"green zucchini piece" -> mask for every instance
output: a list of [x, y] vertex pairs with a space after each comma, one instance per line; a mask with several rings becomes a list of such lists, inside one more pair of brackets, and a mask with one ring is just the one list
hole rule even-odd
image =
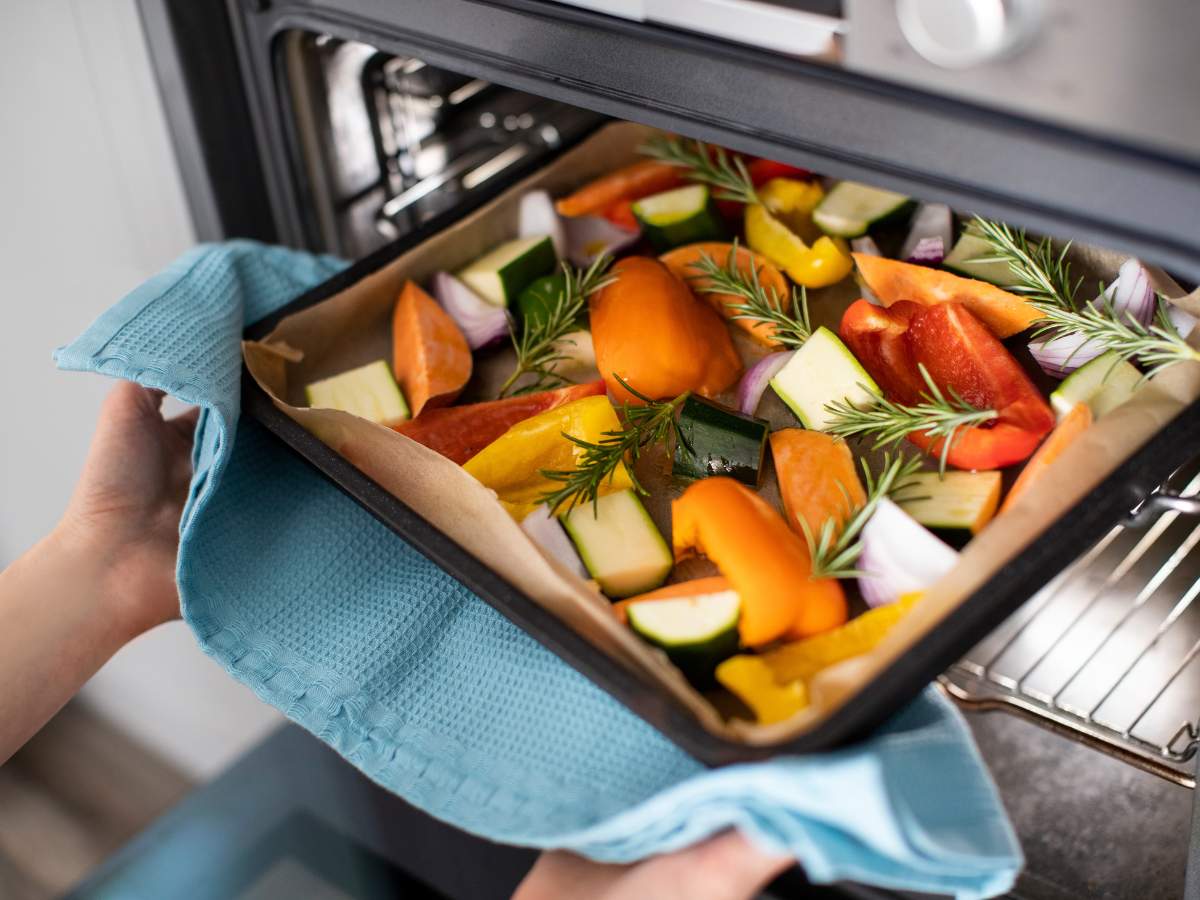
[[942, 264], [944, 268], [962, 276], [984, 281], [1006, 289], [1019, 282], [1009, 263], [1001, 260], [979, 261], [995, 254], [986, 241], [968, 230], [964, 232], [944, 259]]
[[696, 596], [643, 601], [629, 604], [626, 611], [631, 629], [649, 643], [664, 650], [668, 657], [690, 681], [700, 686], [711, 685], [716, 666], [739, 650], [738, 624], [740, 613], [740, 601], [736, 591], [729, 590]]
[[410, 413], [407, 404], [387, 362], [382, 359], [307, 385], [305, 391], [309, 407], [336, 409], [382, 424], [391, 425], [408, 420]]
[[1098, 419], [1130, 399], [1141, 385], [1143, 380], [1140, 371], [1114, 351], [1108, 351], [1087, 363], [1068, 376], [1050, 396], [1051, 404], [1059, 418], [1064, 417], [1078, 402], [1088, 403], [1094, 418]]
[[528, 285], [541, 276], [551, 274], [558, 264], [552, 240], [549, 236], [533, 236], [504, 243], [458, 272], [457, 277], [469, 286], [486, 301], [500, 307], [508, 307]]
[[862, 236], [873, 226], [900, 215], [909, 207], [911, 200], [905, 195], [849, 181], [842, 181], [835, 185], [813, 211], [813, 220], [826, 234], [849, 238]]
[[588, 571], [606, 595], [616, 598], [628, 597], [654, 589], [664, 582], [673, 565], [673, 557], [664, 539], [633, 490], [626, 490], [601, 496], [595, 504], [584, 503], [572, 509], [560, 518]]
[[678, 415], [678, 435], [674, 455], [672, 474], [684, 479], [697, 479], [717, 475], [725, 475], [756, 488], [761, 484], [766, 444], [769, 433], [769, 423], [762, 419], [740, 413], [693, 394], [686, 399]]
[[875, 405], [877, 396], [882, 393], [874, 381], [836, 334], [822, 326], [799, 348], [769, 383], [807, 429], [824, 430], [831, 418], [826, 408], [828, 404], [843, 400], [859, 408], [869, 408]]
[[[967, 538], [979, 532], [994, 516], [1000, 500], [1002, 478], [1000, 471], [947, 471], [941, 478], [937, 472], [919, 472], [907, 480], [896, 501], [905, 512], [919, 523], [940, 533], [959, 532], [958, 536]], [[948, 533], [953, 543], [956, 536]]]
[[719, 239], [726, 234], [723, 223], [706, 185], [690, 185], [644, 198], [634, 203], [632, 208], [635, 216], [642, 225], [644, 234], [657, 251], [664, 252], [674, 247], [700, 241]]

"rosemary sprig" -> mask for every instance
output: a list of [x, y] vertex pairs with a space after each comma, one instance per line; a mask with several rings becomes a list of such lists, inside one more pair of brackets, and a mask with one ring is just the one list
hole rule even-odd
[[1151, 377], [1163, 369], [1182, 361], [1200, 361], [1200, 354], [1179, 334], [1167, 314], [1164, 299], [1158, 298], [1154, 324], [1144, 325], [1132, 316], [1116, 314], [1102, 287], [1101, 303], [1085, 305], [1078, 310], [1067, 310], [1056, 307], [1038, 305], [1043, 315], [1034, 333], [1035, 338], [1049, 340], [1070, 336], [1082, 336], [1085, 344], [1093, 342], [1108, 350], [1114, 351], [1125, 360], [1139, 363], [1145, 370], [1144, 379]]
[[676, 413], [690, 394], [686, 391], [670, 401], [654, 401], [635, 390], [617, 375], [622, 387], [644, 402], [645, 406], [633, 406], [625, 402], [622, 407], [623, 428], [604, 432], [600, 441], [590, 442], [564, 433], [563, 436], [584, 450], [576, 468], [568, 470], [541, 470], [540, 474], [547, 479], [562, 483], [562, 487], [545, 494], [540, 498], [554, 513], [565, 504], [568, 510], [581, 503], [597, 503], [601, 486], [612, 479], [619, 465], [625, 463], [635, 491], [643, 495], [649, 494], [637, 479], [634, 468], [641, 452], [649, 446], [667, 443], [670, 439], [683, 440], [677, 429]]
[[[590, 295], [611, 283], [615, 277], [607, 273], [613, 259], [607, 255], [601, 255], [585, 270], [576, 269], [566, 262], [560, 263], [566, 283], [545, 315], [536, 319], [524, 318], [519, 336], [510, 322], [510, 331], [517, 357], [516, 367], [500, 388], [499, 397], [544, 390], [566, 384], [567, 380], [555, 372], [555, 364], [567, 358], [563, 351], [563, 337], [578, 329], [577, 322]], [[534, 375], [534, 379], [517, 388], [516, 384], [524, 375]]]
[[1007, 262], [1015, 280], [1013, 284], [1005, 286], [1007, 290], [1023, 295], [1038, 305], [1066, 310], [1077, 309], [1076, 297], [1082, 278], [1073, 281], [1067, 256], [1071, 245], [1069, 241], [1057, 253], [1048, 237], [1032, 243], [1023, 229], [1015, 230], [1006, 224], [976, 216], [968, 226], [968, 231], [983, 239], [990, 246], [991, 254], [971, 261], [976, 262]]
[[685, 169], [685, 176], [691, 180], [709, 185], [713, 190], [714, 199], [730, 200], [748, 204], [760, 203], [760, 199], [744, 162], [740, 156], [728, 153], [724, 148], [694, 140], [686, 141], [674, 136], [660, 136], [651, 139], [638, 148], [640, 153], [667, 164]]
[[760, 281], [757, 267], [752, 267], [748, 275], [737, 266], [738, 246], [736, 238], [726, 264], [722, 266], [705, 252], [689, 266], [700, 274], [693, 279], [689, 279], [694, 289], [703, 293], [718, 293], [735, 295], [743, 299], [742, 303], [728, 304], [728, 308], [736, 312], [732, 318], [764, 323], [774, 327], [773, 338], [777, 343], [798, 349], [812, 334], [805, 288], [792, 288], [790, 311], [785, 310], [784, 300], [772, 286], [769, 290]]
[[922, 402], [912, 405], [899, 404], [877, 395], [876, 406], [861, 410], [843, 399], [827, 404], [825, 408], [834, 417], [824, 430], [842, 437], [872, 436], [875, 450], [895, 445], [911, 433], [924, 432], [933, 438], [944, 437], [938, 471], [944, 473], [948, 454], [963, 428], [975, 426], [996, 418], [998, 414], [995, 410], [975, 407], [952, 389], [943, 392], [933, 381], [923, 364], [918, 365], [928, 389], [922, 396]]
[[862, 573], [854, 567], [863, 549], [859, 535], [883, 497], [895, 497], [911, 486], [910, 479], [922, 466], [921, 458], [899, 454], [894, 458], [888, 453], [884, 453], [880, 474], [875, 475], [866, 460], [860, 460], [866, 496], [865, 502], [855, 510], [838, 531], [838, 517], [826, 518], [816, 535], [804, 519], [799, 521], [808, 545], [812, 568], [810, 577], [814, 579], [842, 579], [859, 577]]

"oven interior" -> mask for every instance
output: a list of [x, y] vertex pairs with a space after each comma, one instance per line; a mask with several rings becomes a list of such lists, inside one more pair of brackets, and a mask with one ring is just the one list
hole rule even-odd
[[[1200, 602], [1200, 561], [1191, 552], [1200, 541], [1200, 525], [1185, 511], [1155, 508], [1116, 527], [943, 676], [942, 687], [966, 706], [1015, 712], [1179, 784], [1195, 786], [1193, 759], [1200, 744]], [[396, 56], [365, 44], [305, 31], [290, 31], [280, 45], [307, 186], [301, 218], [315, 246], [353, 259], [371, 252], [460, 201], [519, 164], [535, 164], [598, 126], [605, 118], [590, 111], [459, 74], [409, 56]], [[1200, 461], [1174, 474], [1161, 491], [1186, 497], [1200, 496]]]

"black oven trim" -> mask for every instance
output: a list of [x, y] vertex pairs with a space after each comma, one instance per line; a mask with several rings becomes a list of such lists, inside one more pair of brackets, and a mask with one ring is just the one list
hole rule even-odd
[[[870, 181], [1049, 233], [1065, 234], [1143, 256], [1191, 280], [1200, 282], [1200, 164], [934, 95], [812, 62], [756, 52], [751, 48], [537, 0], [336, 0], [318, 8], [298, 0], [224, 0], [242, 75], [247, 117], [233, 115], [192, 130], [207, 142], [246, 148], [248, 116], [260, 157], [255, 178], [226, 170], [209, 179], [218, 198], [265, 186], [277, 235], [282, 242], [314, 248], [304, 222], [302, 169], [291, 127], [288, 99], [274, 50], [279, 36], [289, 29], [312, 30], [420, 56], [435, 64], [614, 116], [671, 129], [754, 153], [802, 164], [828, 174]], [[149, 9], [187, 5], [181, 0], [140, 0], [146, 21], [154, 18]], [[188, 81], [191, 99], [206, 99], [205, 90]], [[223, 0], [192, 1], [191, 6], [216, 8]], [[940, 143], [928, 141], [928, 135], [945, 135]], [[234, 134], [219, 139], [220, 128]]]

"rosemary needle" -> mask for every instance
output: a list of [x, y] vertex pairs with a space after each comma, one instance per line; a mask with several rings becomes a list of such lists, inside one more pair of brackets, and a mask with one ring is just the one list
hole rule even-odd
[[805, 519], [799, 521], [808, 545], [811, 562], [811, 579], [835, 578], [840, 579], [859, 577], [862, 573], [853, 567], [863, 550], [859, 535], [883, 497], [896, 497], [911, 485], [911, 478], [922, 466], [921, 458], [900, 454], [894, 458], [888, 453], [884, 453], [880, 474], [875, 475], [866, 460], [860, 460], [866, 488], [866, 500], [845, 522], [838, 533], [838, 517], [832, 516], [825, 520], [815, 535]]
[[670, 401], [652, 401], [616, 376], [622, 386], [646, 405], [640, 407], [624, 403], [622, 407], [623, 425], [621, 429], [604, 432], [599, 442], [588, 441], [563, 433], [564, 437], [584, 450], [576, 468], [568, 470], [541, 470], [540, 474], [547, 479], [561, 483], [563, 487], [545, 494], [540, 498], [554, 513], [564, 504], [569, 510], [578, 504], [591, 502], [595, 508], [602, 485], [611, 481], [618, 467], [625, 462], [634, 489], [644, 496], [649, 492], [640, 484], [634, 471], [634, 466], [642, 450], [649, 446], [667, 443], [671, 438], [682, 439], [677, 430], [676, 414], [691, 392], [684, 392]]
[[684, 141], [677, 137], [660, 136], [650, 140], [638, 148], [638, 152], [659, 161], [685, 170], [685, 178], [713, 187], [713, 197], [718, 200], [730, 200], [747, 204], [757, 204], [760, 200], [744, 162], [740, 156], [728, 153], [724, 148], [697, 141]]
[[[603, 254], [585, 270], [576, 269], [565, 262], [561, 263], [565, 284], [543, 316], [524, 318], [520, 333], [510, 324], [510, 330], [517, 358], [517, 365], [499, 390], [499, 397], [548, 389], [568, 383], [555, 370], [555, 364], [568, 358], [563, 351], [563, 339], [578, 328], [577, 321], [582, 313], [589, 296], [612, 282], [613, 277], [608, 271], [612, 258]], [[515, 389], [516, 382], [526, 375], [534, 375], [534, 379]]]
[[876, 394], [876, 406], [861, 410], [843, 399], [827, 404], [825, 408], [833, 418], [825, 430], [842, 438], [868, 436], [873, 437], [873, 449], [880, 449], [894, 445], [911, 433], [923, 432], [934, 438], [944, 437], [938, 471], [944, 473], [949, 451], [958, 438], [961, 429], [978, 425], [996, 418], [998, 414], [995, 410], [976, 408], [952, 389], [943, 392], [933, 381], [923, 364], [918, 366], [928, 389], [918, 404], [908, 405], [896, 403]]
[[738, 244], [735, 238], [726, 266], [721, 266], [706, 252], [702, 252], [699, 259], [689, 265], [699, 274], [688, 279], [694, 290], [703, 293], [721, 293], [741, 297], [743, 302], [726, 306], [735, 313], [731, 318], [748, 320], [773, 326], [772, 340], [782, 345], [797, 348], [804, 344], [812, 334], [805, 288], [792, 289], [790, 314], [784, 307], [784, 302], [773, 286], [769, 289], [761, 283], [757, 267], [752, 266], [749, 273], [743, 272], [737, 264]]
[[992, 254], [979, 260], [1006, 262], [1013, 273], [1014, 282], [1006, 288], [1027, 297], [1042, 315], [1033, 334], [1034, 339], [1051, 340], [1072, 336], [1114, 352], [1127, 361], [1138, 363], [1145, 368], [1147, 378], [1178, 362], [1200, 360], [1200, 355], [1178, 332], [1166, 314], [1165, 301], [1159, 296], [1154, 323], [1146, 325], [1128, 315], [1121, 315], [1114, 310], [1105, 285], [1099, 285], [1098, 301], [1080, 306], [1076, 302], [1076, 294], [1083, 279], [1072, 281], [1066, 256], [1070, 243], [1056, 254], [1048, 238], [1032, 243], [1023, 230], [1014, 230], [1004, 224], [975, 217], [968, 229], [988, 244]]

